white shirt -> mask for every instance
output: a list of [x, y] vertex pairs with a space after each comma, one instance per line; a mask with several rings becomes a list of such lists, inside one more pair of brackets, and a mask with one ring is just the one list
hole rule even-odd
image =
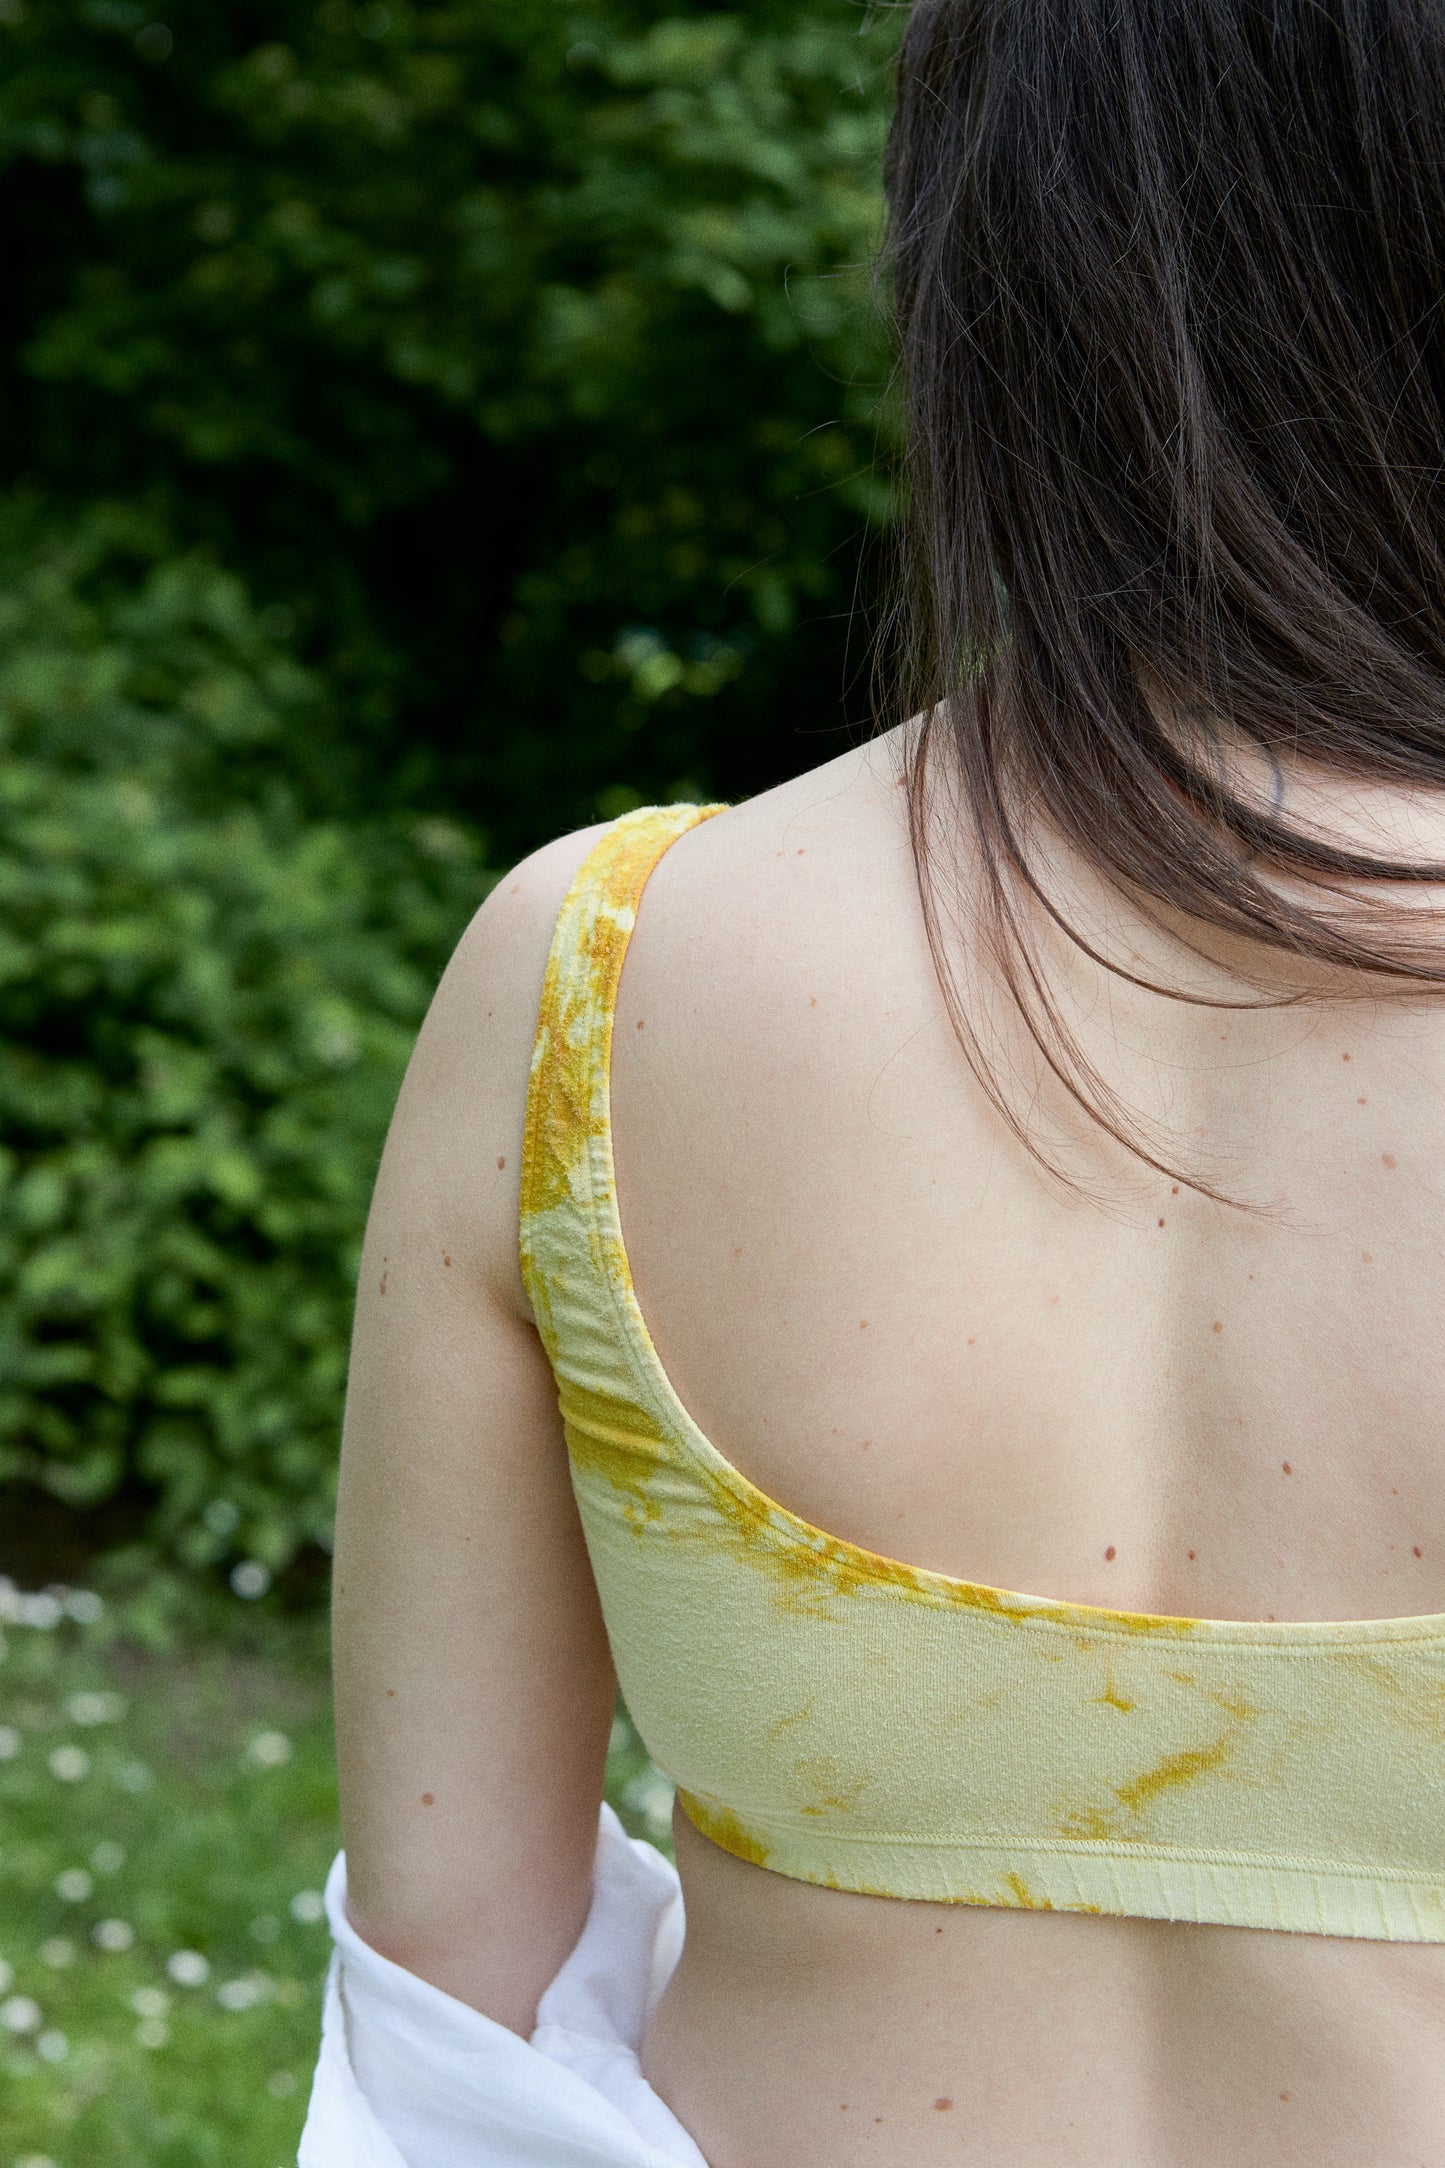
[[334, 1946], [326, 1987], [320, 2051], [297, 2168], [708, 2168], [693, 2140], [641, 2074], [638, 2057], [645, 2026], [678, 1960], [684, 1933], [682, 1893], [675, 1870], [653, 1845], [629, 1837], [608, 1805], [601, 1807], [591, 1906], [578, 1943], [542, 1996], [530, 2042], [386, 1959], [361, 1939], [345, 1915], [345, 1854], [338, 1854], [328, 1877], [325, 1902]]

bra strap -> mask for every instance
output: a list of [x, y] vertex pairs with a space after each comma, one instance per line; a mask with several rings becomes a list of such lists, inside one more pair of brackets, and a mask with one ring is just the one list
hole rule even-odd
[[657, 862], [678, 835], [727, 808], [726, 802], [639, 807], [615, 819], [584, 858], [561, 906], [548, 954], [530, 1068], [521, 1169], [520, 1251], [523, 1282], [545, 1341], [545, 1304], [536, 1265], [534, 1241], [539, 1219], [562, 1204], [582, 1204], [590, 1177], [588, 1157], [594, 1139], [608, 1136], [612, 1024], [622, 967], [644, 885]]

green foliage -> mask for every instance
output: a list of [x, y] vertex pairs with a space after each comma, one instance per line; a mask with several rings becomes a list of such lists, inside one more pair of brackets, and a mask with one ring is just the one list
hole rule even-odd
[[348, 760], [319, 762], [311, 779], [362, 802], [470, 804], [509, 855], [596, 813], [607, 791], [746, 793], [818, 754], [788, 729], [837, 727], [860, 537], [888, 508], [873, 462], [883, 353], [867, 283], [895, 16], [862, 0], [747, 0], [728, 13], [694, 1], [661, 13], [634, 0], [265, 1], [179, 0], [160, 25], [132, 0], [10, 0], [0, 11], [0, 224], [6, 229], [8, 301], [0, 471], [82, 505], [98, 490], [150, 507], [182, 551], [204, 542], [267, 604], [293, 610], [306, 657], [326, 675]]
[[264, 806], [221, 795], [230, 767], [243, 775], [321, 705], [316, 686], [276, 643], [236, 582], [198, 560], [159, 560], [117, 600], [94, 600], [118, 523], [104, 516], [53, 549], [31, 533], [28, 567], [0, 585], [0, 1476], [42, 1485], [73, 1505], [95, 1503], [128, 1483], [155, 1498], [149, 1531], [173, 1556], [199, 1567], [237, 1552], [276, 1570], [305, 1542], [327, 1544], [354, 1278], [377, 1155], [412, 1041], [446, 956], [487, 886], [474, 835], [433, 815], [348, 823], [305, 820], [279, 785]]
[[0, 2159], [47, 2159], [60, 2168], [219, 2168], [239, 2159], [275, 2168], [294, 2157], [316, 2050], [328, 1939], [318, 1897], [336, 1842], [335, 1778], [324, 1681], [223, 1651], [157, 1662], [92, 1626], [10, 1624], [0, 1679], [0, 1806], [6, 1837], [0, 1860]]
[[201, 1574], [248, 1558], [273, 1571], [327, 1534], [357, 1253], [384, 1123], [437, 972], [498, 866], [550, 835], [649, 798], [744, 795], [837, 749], [853, 591], [890, 500], [873, 461], [885, 361], [868, 283], [896, 9], [866, 0], [671, 0], [176, 0], [160, 21], [138, 0], [0, 0], [0, 891], [0, 1474], [80, 1506], [120, 1495], [150, 1506], [147, 1554]]

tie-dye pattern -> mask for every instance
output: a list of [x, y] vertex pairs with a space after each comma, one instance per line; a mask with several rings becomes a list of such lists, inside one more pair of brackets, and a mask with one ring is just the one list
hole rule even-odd
[[582, 866], [559, 915], [544, 985], [531, 1073], [522, 1177], [521, 1268], [556, 1380], [573, 1481], [622, 1691], [643, 1739], [695, 1825], [730, 1853], [799, 1880], [882, 1896], [1148, 1917], [1409, 1941], [1445, 1942], [1445, 1615], [1347, 1622], [1242, 1622], [1119, 1612], [996, 1589], [901, 1564], [824, 1533], [765, 1496], [689, 1419], [658, 1359], [633, 1291], [617, 1213], [610, 1129], [609, 1072], [613, 1007], [639, 897], [654, 863], [676, 837], [723, 806], [640, 808], [612, 824]]

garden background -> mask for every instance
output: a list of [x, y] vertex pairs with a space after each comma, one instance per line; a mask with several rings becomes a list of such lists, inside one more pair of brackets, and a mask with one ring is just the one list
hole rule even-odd
[[[540, 841], [641, 802], [750, 795], [852, 743], [868, 712], [868, 611], [889, 526], [887, 364], [869, 287], [896, 10], [857, 0], [594, 0], [164, 0], [0, 0], [0, 1560], [0, 2168], [285, 2168], [302, 2122], [327, 1944], [317, 1893], [336, 1840], [323, 1606], [354, 1277], [376, 1160], [409, 1048], [447, 954], [496, 876]], [[608, 1790], [632, 1828], [666, 1842], [668, 1793], [619, 1711]]]

